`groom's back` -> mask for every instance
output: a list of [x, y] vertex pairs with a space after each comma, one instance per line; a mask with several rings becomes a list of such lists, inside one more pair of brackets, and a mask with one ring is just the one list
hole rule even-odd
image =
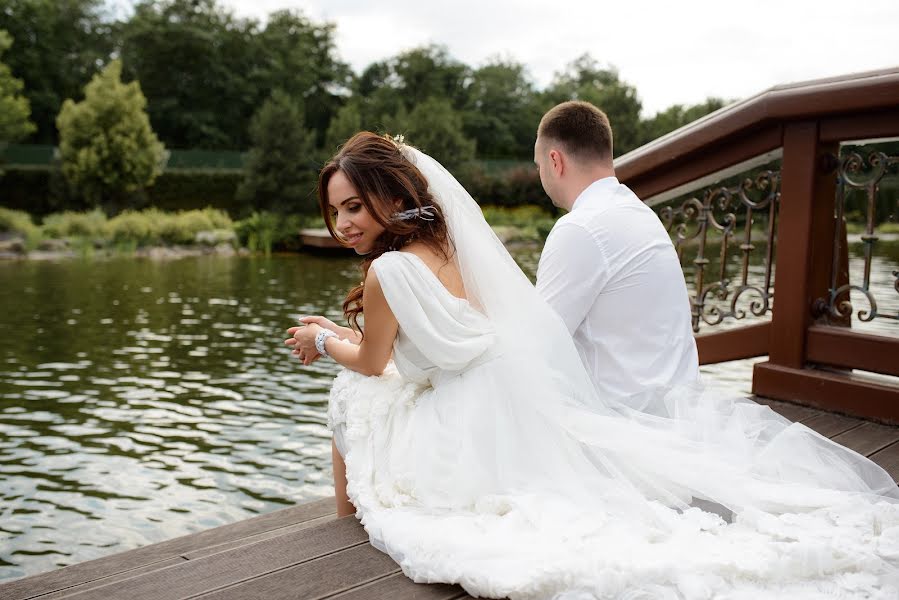
[[572, 334], [581, 357], [599, 392], [620, 397], [638, 393], [649, 387], [692, 382], [699, 378], [696, 346], [693, 338], [688, 294], [679, 262], [671, 241], [656, 215], [625, 186], [612, 177], [595, 182], [575, 202], [571, 212], [560, 219], [549, 236], [538, 269], [538, 290], [563, 318]]

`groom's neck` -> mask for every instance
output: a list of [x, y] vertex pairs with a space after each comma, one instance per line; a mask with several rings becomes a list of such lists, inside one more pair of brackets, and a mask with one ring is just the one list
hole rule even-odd
[[566, 191], [561, 208], [570, 211], [578, 197], [591, 185], [598, 180], [615, 176], [614, 168], [612, 166], [600, 165], [596, 165], [570, 173], [571, 179], [567, 182]]

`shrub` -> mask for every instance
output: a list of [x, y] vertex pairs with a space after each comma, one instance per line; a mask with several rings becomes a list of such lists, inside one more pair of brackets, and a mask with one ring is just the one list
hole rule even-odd
[[106, 234], [107, 217], [101, 209], [95, 209], [89, 212], [77, 212], [69, 211], [51, 214], [44, 218], [42, 228], [44, 235], [53, 238], [63, 238], [75, 236], [95, 238], [102, 237]]
[[109, 220], [107, 224], [107, 236], [114, 243], [133, 242], [139, 246], [158, 244], [193, 244], [196, 240], [199, 232], [229, 229], [233, 228], [233, 222], [223, 211], [209, 208], [198, 210], [183, 211], [176, 213], [165, 213], [153, 207], [142, 211], [125, 211]]
[[64, 173], [71, 185], [92, 204], [125, 201], [129, 195], [151, 184], [161, 171], [164, 154], [164, 147], [153, 132], [145, 110], [146, 100], [137, 81], [123, 85], [121, 78], [121, 61], [113, 60], [85, 86], [85, 100], [77, 103], [69, 99], [64, 102], [57, 119], [60, 141], [59, 149]]
[[29, 214], [23, 211], [0, 207], [0, 233], [19, 233], [25, 235], [38, 229]]
[[127, 210], [108, 220], [106, 231], [108, 237], [114, 244], [131, 243], [140, 246], [161, 243], [160, 223], [164, 217], [162, 213], [156, 209], [148, 209], [143, 211]]
[[299, 245], [299, 229], [310, 226], [315, 227], [322, 227], [321, 219], [310, 215], [290, 215], [286, 216], [264, 211], [254, 213], [248, 218], [238, 222], [235, 226], [239, 242], [252, 251], [264, 251], [268, 256], [274, 248], [285, 249], [296, 249]]
[[0, 234], [6, 233], [19, 234], [24, 238], [24, 249], [29, 250], [36, 248], [41, 238], [40, 229], [34, 224], [30, 216], [26, 212], [0, 207]]

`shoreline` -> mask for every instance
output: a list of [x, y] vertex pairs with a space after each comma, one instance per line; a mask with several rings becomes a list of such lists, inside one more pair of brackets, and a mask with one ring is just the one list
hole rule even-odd
[[0, 261], [53, 261], [57, 260], [131, 258], [157, 260], [171, 260], [191, 257], [208, 256], [248, 256], [255, 253], [244, 247], [236, 248], [228, 244], [220, 244], [216, 246], [150, 246], [129, 250], [121, 250], [113, 248], [104, 248], [96, 249], [92, 247], [86, 250], [61, 249], [24, 251], [20, 252], [0, 249]]

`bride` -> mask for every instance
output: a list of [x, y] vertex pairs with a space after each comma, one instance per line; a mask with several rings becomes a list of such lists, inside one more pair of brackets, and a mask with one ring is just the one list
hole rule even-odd
[[[363, 255], [364, 281], [349, 293], [343, 307], [352, 328], [340, 327], [322, 317], [304, 317], [305, 326], [290, 328], [287, 343], [305, 364], [327, 355], [345, 367], [333, 382], [329, 407], [339, 513], [360, 517], [373, 545], [391, 556], [413, 581], [459, 583], [473, 596], [499, 598], [896, 598], [899, 594], [899, 490], [886, 472], [867, 459], [751, 401], [721, 396], [698, 386], [646, 390], [639, 399], [598, 397], [563, 322], [543, 301], [488, 226], [474, 200], [439, 163], [411, 146], [364, 131], [350, 139], [320, 173], [320, 206], [333, 236]], [[653, 412], [634, 411], [633, 405], [665, 407]]]

